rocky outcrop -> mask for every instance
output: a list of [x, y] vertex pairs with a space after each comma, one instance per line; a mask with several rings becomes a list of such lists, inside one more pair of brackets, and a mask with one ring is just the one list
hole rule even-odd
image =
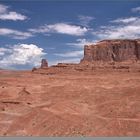
[[37, 69], [38, 68], [34, 67], [32, 68], [32, 72], [36, 71]]
[[99, 42], [95, 44], [87, 45], [85, 45], [84, 50], [84, 58], [82, 59], [80, 63], [60, 63], [48, 67], [48, 63], [46, 59], [42, 59], [40, 68], [34, 68], [33, 67], [32, 72], [49, 75], [67, 73], [71, 74], [69, 73], [84, 72], [103, 71], [129, 71], [127, 72], [134, 71], [140, 71], [139, 69], [140, 67], [140, 57], [140, 39], [134, 40], [127, 40], [129, 39], [122, 40], [117, 39], [113, 40], [104, 40]]
[[80, 61], [83, 62], [91, 62], [100, 61], [104, 61], [108, 62], [109, 61], [113, 61], [120, 62], [130, 60], [139, 60], [140, 58], [140, 40], [138, 39], [136, 40], [105, 40], [101, 41], [94, 45], [85, 45], [84, 50], [84, 58]]
[[41, 68], [43, 69], [44, 68], [48, 68], [48, 63], [46, 59], [42, 59], [41, 64]]

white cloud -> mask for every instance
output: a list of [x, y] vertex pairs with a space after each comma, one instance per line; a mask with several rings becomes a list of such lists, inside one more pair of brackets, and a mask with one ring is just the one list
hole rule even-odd
[[140, 12], [140, 7], [135, 7], [137, 8], [132, 8], [131, 11], [134, 12]]
[[13, 21], [20, 20], [25, 20], [26, 18], [26, 16], [20, 14], [15, 12], [8, 12], [10, 13], [1, 14], [0, 17], [1, 20], [15, 20]]
[[15, 21], [20, 20], [24, 20], [28, 18], [26, 16], [21, 14], [14, 11], [9, 11], [9, 7], [4, 5], [0, 4], [0, 20], [11, 20]]
[[114, 23], [128, 23], [136, 21], [140, 18], [136, 17], [130, 17], [128, 18], [119, 18], [110, 22]]
[[93, 43], [93, 41], [90, 41], [86, 39], [77, 39], [76, 42], [72, 43], [68, 43], [65, 45], [68, 45], [72, 47], [84, 48], [84, 45], [94, 44], [96, 41], [95, 39]]
[[86, 27], [76, 26], [78, 25], [72, 25], [65, 23], [58, 23], [54, 24], [51, 24], [42, 26], [37, 29], [30, 29], [28, 30], [34, 33], [49, 33], [47, 34], [52, 33], [57, 33], [70, 35], [77, 36], [81, 36], [85, 34], [88, 30]]
[[0, 56], [0, 64], [1, 68], [9, 68], [16, 67], [18, 65], [27, 65], [36, 66], [40, 65], [40, 62], [42, 58], [46, 53], [44, 53], [42, 48], [40, 48], [36, 45], [32, 44], [18, 44], [14, 45], [8, 48], [0, 48], [0, 53], [1, 51], [2, 56]]
[[4, 48], [0, 48], [0, 57], [4, 55], [5, 55], [5, 53], [9, 51], [8, 49]]
[[83, 50], [78, 50], [80, 51], [73, 51], [62, 53], [55, 53], [54, 55], [62, 57], [81, 57], [83, 54]]
[[80, 21], [80, 24], [84, 26], [88, 26], [89, 23], [94, 19], [96, 18], [89, 16], [79, 15], [78, 17]]
[[59, 63], [79, 63], [81, 59], [82, 58], [71, 58], [67, 59], [64, 59], [52, 61], [50, 61], [50, 65], [55, 65]]
[[93, 33], [94, 36], [97, 37], [102, 40], [103, 39], [131, 39], [140, 38], [140, 18], [138, 17], [133, 18], [129, 17], [131, 18], [121, 18], [121, 20], [119, 19], [113, 20], [116, 21], [118, 22], [116, 23], [120, 23], [116, 25], [116, 24], [109, 25], [102, 27], [95, 31]]
[[5, 13], [7, 11], [8, 7], [8, 6], [0, 4], [0, 14], [3, 13]]
[[8, 36], [14, 39], [26, 39], [33, 36], [32, 33], [28, 32], [22, 32], [20, 31], [7, 28], [0, 28], [0, 36]]

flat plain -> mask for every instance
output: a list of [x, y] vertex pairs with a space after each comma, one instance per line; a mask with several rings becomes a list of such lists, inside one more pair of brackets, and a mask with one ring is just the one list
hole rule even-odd
[[108, 71], [101, 72], [95, 71], [88, 73], [86, 72], [50, 74], [51, 75], [45, 74], [34, 73], [30, 71], [12, 71], [0, 70], [0, 136], [82, 136], [140, 136], [140, 72], [121, 72], [117, 71], [107, 72]]

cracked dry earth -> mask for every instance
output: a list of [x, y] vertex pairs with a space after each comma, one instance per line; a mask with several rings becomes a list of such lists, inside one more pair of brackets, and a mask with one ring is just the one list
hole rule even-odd
[[0, 73], [0, 136], [140, 136], [140, 72], [102, 72], [84, 73], [80, 72], [75, 74], [58, 74], [50, 75], [36, 74], [29, 71], [5, 71], [1, 70]]

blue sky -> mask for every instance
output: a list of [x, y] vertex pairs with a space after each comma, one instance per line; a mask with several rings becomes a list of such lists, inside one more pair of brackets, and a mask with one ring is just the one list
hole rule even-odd
[[34, 66], [39, 66], [42, 58], [46, 58], [50, 66], [59, 62], [63, 62], [78, 63], [83, 56], [83, 50], [84, 44], [90, 44], [95, 43], [100, 40], [107, 39], [130, 38], [140, 38], [140, 1], [107, 1], [103, 0], [93, 1], [54, 1], [19, 1], [1, 1], [0, 2], [0, 67], [10, 69], [30, 69]]

